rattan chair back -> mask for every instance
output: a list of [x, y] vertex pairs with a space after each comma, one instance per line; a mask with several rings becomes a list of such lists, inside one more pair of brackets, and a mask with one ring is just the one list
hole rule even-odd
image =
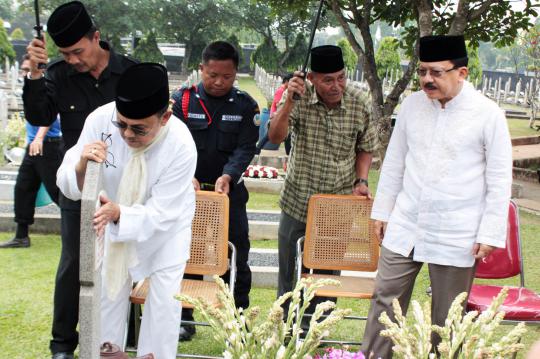
[[379, 244], [374, 234], [373, 223], [370, 219], [372, 200], [362, 197], [351, 195], [339, 195], [317, 194], [310, 197], [308, 208], [308, 212], [303, 257], [303, 265], [310, 269], [320, 269], [366, 271], [376, 271], [379, 253]]
[[205, 275], [222, 275], [228, 270], [228, 235], [229, 213], [229, 200], [227, 195], [208, 191], [196, 191], [196, 206], [195, 215], [192, 224], [192, 236], [191, 243], [190, 258], [186, 266], [185, 273]]

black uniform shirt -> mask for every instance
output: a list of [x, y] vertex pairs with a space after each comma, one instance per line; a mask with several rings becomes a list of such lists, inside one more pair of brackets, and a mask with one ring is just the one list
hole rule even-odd
[[106, 42], [101, 41], [99, 46], [110, 52], [109, 63], [97, 80], [87, 72], [83, 73], [77, 71], [62, 59], [49, 64], [44, 79], [29, 80], [25, 79], [23, 90], [23, 99], [26, 118], [32, 125], [41, 126], [48, 126], [53, 123], [59, 113], [60, 114], [61, 126], [66, 149], [72, 147], [78, 140], [86, 118], [96, 108], [114, 100], [116, 85], [121, 73], [136, 62], [132, 59], [115, 53]]
[[[196, 143], [198, 155], [195, 177], [201, 183], [208, 183], [213, 184], [222, 175], [227, 174], [231, 176], [231, 189], [236, 184], [251, 161], [256, 151], [256, 143], [258, 139], [258, 131], [259, 109], [255, 100], [248, 94], [233, 87], [228, 95], [218, 98], [212, 97], [206, 94], [201, 82], [197, 87], [181, 88], [173, 93], [172, 98], [174, 102], [173, 111], [175, 116], [185, 121]], [[187, 119], [183, 116], [182, 99], [184, 91], [189, 91], [189, 105], [187, 109], [188, 114]]]

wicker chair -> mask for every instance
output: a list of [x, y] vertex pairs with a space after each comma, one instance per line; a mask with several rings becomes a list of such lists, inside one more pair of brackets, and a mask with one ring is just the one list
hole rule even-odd
[[[341, 271], [374, 272], [378, 269], [379, 245], [374, 235], [373, 222], [370, 218], [372, 201], [364, 197], [349, 195], [332, 195], [316, 194], [309, 199], [306, 230], [305, 237], [300, 238], [297, 243], [297, 279], [312, 277], [316, 279], [327, 278], [338, 280], [342, 286], [326, 286], [316, 290], [315, 295], [323, 297], [344, 297], [362, 299], [371, 299], [374, 289], [374, 278], [350, 275], [313, 274], [313, 270], [321, 269]], [[359, 342], [328, 340], [323, 342], [354, 344], [359, 344]], [[358, 319], [365, 320], [367, 317], [349, 316], [348, 319]], [[309, 269], [309, 273], [302, 273], [302, 267]]]
[[[220, 276], [226, 273], [230, 266], [230, 276], [229, 289], [233, 294], [236, 275], [236, 251], [234, 247], [228, 240], [229, 206], [229, 200], [226, 195], [205, 191], [196, 191], [196, 210], [192, 225], [192, 237], [190, 253], [190, 257], [185, 270], [185, 274], [208, 275], [216, 275]], [[192, 279], [183, 279], [181, 285], [181, 293], [196, 298], [205, 298], [215, 305], [219, 306], [217, 295], [219, 288], [215, 282]], [[137, 340], [140, 328], [141, 306], [145, 301], [149, 286], [149, 278], [139, 282], [131, 292], [130, 301], [135, 307], [135, 337]], [[202, 325], [207, 325], [201, 322], [181, 321], [185, 324]], [[182, 302], [182, 308], [194, 308], [191, 304]], [[193, 357], [192, 355], [178, 354], [177, 357]], [[228, 255], [230, 247], [231, 254], [230, 265]]]

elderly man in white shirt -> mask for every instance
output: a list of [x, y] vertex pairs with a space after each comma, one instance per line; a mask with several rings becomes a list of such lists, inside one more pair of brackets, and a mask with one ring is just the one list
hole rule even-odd
[[[495, 247], [505, 247], [507, 214], [511, 190], [512, 172], [511, 142], [504, 113], [496, 104], [476, 91], [466, 79], [468, 74], [465, 42], [463, 36], [429, 36], [420, 38], [420, 64], [417, 71], [422, 90], [407, 97], [402, 103], [384, 161], [371, 216], [375, 221], [376, 234], [381, 244], [381, 252], [374, 292], [365, 333], [363, 351], [382, 358], [392, 358], [392, 341], [379, 335], [384, 327], [377, 321], [384, 310], [393, 318], [392, 299], [397, 298], [405, 312], [408, 306], [416, 277], [424, 263], [428, 263], [432, 290], [432, 323], [443, 326], [451, 303], [459, 293], [470, 291], [475, 269], [475, 262], [487, 256]], [[441, 338], [434, 336], [432, 341], [435, 349]]]
[[138, 345], [138, 356], [152, 352], [158, 359], [171, 359], [176, 357], [181, 313], [180, 303], [173, 298], [178, 291], [188, 258], [191, 239], [191, 224], [195, 209], [195, 194], [192, 184], [197, 158], [195, 144], [184, 122], [170, 116], [167, 70], [159, 64], [143, 63], [129, 67], [119, 79], [115, 101], [98, 108], [87, 119], [77, 144], [68, 151], [58, 172], [57, 185], [67, 197], [79, 201], [88, 160], [104, 163], [104, 187], [106, 194], [100, 197], [102, 205], [94, 216], [94, 228], [99, 233], [105, 233], [105, 250], [102, 299], [102, 342], [122, 343], [125, 329], [132, 282], [150, 277], [150, 287], [144, 310]]

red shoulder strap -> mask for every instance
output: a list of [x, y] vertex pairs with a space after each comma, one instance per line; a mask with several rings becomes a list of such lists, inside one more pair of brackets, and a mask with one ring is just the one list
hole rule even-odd
[[191, 88], [188, 88], [184, 90], [182, 94], [182, 103], [181, 101], [182, 112], [184, 117], [184, 121], [186, 121], [187, 123], [188, 118], [188, 114], [190, 98]]

